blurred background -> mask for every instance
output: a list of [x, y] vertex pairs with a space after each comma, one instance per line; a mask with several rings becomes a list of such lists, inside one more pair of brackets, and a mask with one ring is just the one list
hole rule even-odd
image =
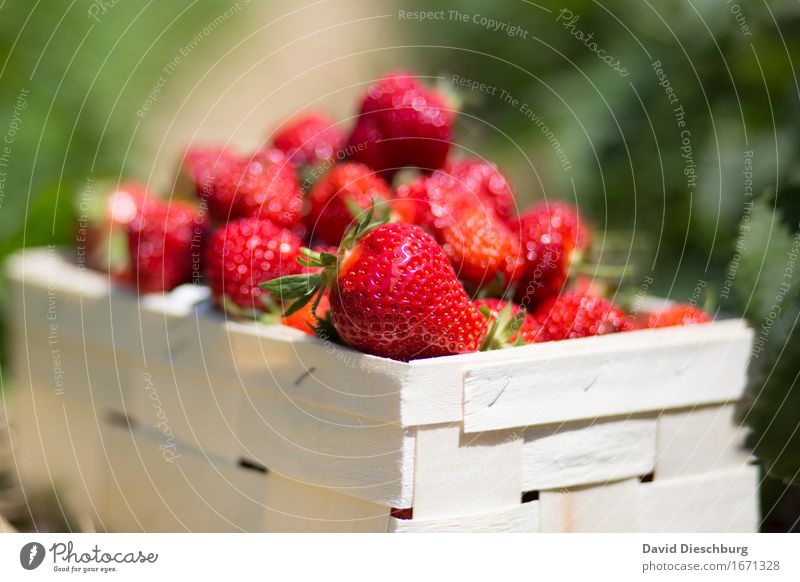
[[[650, 293], [685, 302], [702, 282], [715, 312], [749, 317], [763, 348], [753, 362], [750, 396], [741, 418], [751, 429], [751, 443], [764, 465], [762, 504], [765, 531], [797, 531], [800, 517], [800, 387], [800, 299], [798, 273], [800, 206], [800, 5], [796, 1], [666, 0], [654, 4], [621, 0], [487, 3], [469, 0], [431, 4], [420, 0], [263, 2], [202, 0], [185, 3], [78, 0], [71, 3], [0, 1], [0, 260], [22, 246], [69, 243], [74, 231], [73, 199], [90, 181], [136, 177], [167, 193], [175, 176], [175, 161], [189, 143], [229, 143], [243, 150], [258, 146], [281, 119], [309, 107], [323, 107], [348, 127], [365, 86], [387, 69], [408, 68], [455, 93], [463, 105], [457, 131], [463, 153], [475, 152], [496, 162], [510, 176], [521, 206], [545, 197], [571, 199], [596, 226], [637, 253], [641, 278], [652, 277]], [[10, 391], [6, 352], [19, 339], [0, 332], [3, 395]]]

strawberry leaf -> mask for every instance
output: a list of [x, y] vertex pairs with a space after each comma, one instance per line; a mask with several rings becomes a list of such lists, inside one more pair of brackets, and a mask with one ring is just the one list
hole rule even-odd
[[358, 218], [363, 214], [364, 209], [352, 196], [346, 196], [343, 201], [348, 210], [355, 221], [360, 222], [362, 221]]
[[321, 276], [320, 272], [308, 274], [289, 275], [261, 283], [260, 288], [269, 292], [277, 298], [281, 300], [296, 299], [316, 290], [320, 286]]
[[335, 266], [338, 262], [338, 256], [332, 253], [322, 252], [320, 255], [320, 262], [322, 267], [329, 266]]
[[298, 257], [297, 260], [298, 263], [303, 266], [315, 268], [318, 268], [324, 266], [318, 261], [313, 261], [305, 259], [301, 258], [303, 257]]
[[[793, 252], [793, 235], [783, 224], [782, 217], [767, 196], [762, 196], [754, 204], [750, 213], [744, 215], [739, 227], [740, 240], [736, 243], [735, 254], [726, 272], [736, 275], [731, 290], [741, 305], [745, 307], [747, 316], [759, 324], [769, 316], [781, 288], [787, 282], [785, 276], [788, 262]], [[782, 300], [788, 302], [798, 296], [799, 285], [792, 285]]]
[[295, 313], [301, 309], [305, 306], [317, 295], [319, 290], [315, 288], [303, 295], [302, 295], [294, 301], [289, 306], [284, 312], [283, 316], [287, 317]]
[[373, 220], [375, 213], [375, 200], [371, 198], [370, 206], [365, 215], [352, 226], [348, 230], [344, 236], [340, 245], [341, 249], [351, 248], [353, 244], [373, 229], [387, 223], [389, 219], [389, 213], [377, 220]]
[[322, 318], [317, 318], [317, 325], [313, 327], [314, 333], [324, 342], [331, 342], [336, 344], [345, 345], [334, 325], [331, 318], [330, 311]]

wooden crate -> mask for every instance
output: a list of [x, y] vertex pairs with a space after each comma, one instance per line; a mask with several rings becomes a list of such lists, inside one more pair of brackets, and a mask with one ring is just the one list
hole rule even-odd
[[56, 485], [65, 507], [92, 516], [99, 528], [121, 531], [688, 531], [756, 531], [758, 519], [756, 474], [731, 416], [744, 386], [753, 333], [739, 320], [541, 344], [507, 350], [402, 363], [358, 353], [284, 327], [229, 320], [211, 307], [205, 288], [187, 285], [165, 295], [139, 296], [111, 284], [105, 275], [78, 269], [58, 249], [39, 249], [16, 255], [9, 261], [17, 396], [12, 418], [15, 428], [14, 448], [23, 485], [30, 487]]

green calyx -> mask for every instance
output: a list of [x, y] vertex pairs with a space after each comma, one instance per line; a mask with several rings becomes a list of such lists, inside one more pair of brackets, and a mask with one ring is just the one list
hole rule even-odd
[[[335, 265], [333, 268], [325, 267], [319, 272], [285, 276], [261, 283], [260, 287], [268, 292], [283, 304], [288, 306], [284, 311], [284, 316], [288, 316], [298, 311], [313, 300], [312, 312], [316, 315], [316, 311], [323, 292], [328, 286], [332, 277], [336, 270]], [[310, 261], [297, 260], [307, 266], [318, 266]], [[334, 260], [338, 263], [336, 256], [325, 253], [326, 255], [334, 257]], [[303, 251], [310, 251], [304, 247]]]
[[368, 211], [344, 235], [337, 254], [314, 251], [305, 247], [301, 249], [301, 256], [297, 259], [299, 264], [305, 267], [321, 269], [317, 272], [285, 276], [261, 283], [260, 288], [267, 291], [285, 306], [284, 318], [298, 311], [312, 301], [312, 315], [317, 318], [316, 312], [323, 294], [332, 284], [336, 277], [339, 265], [345, 254], [349, 250], [370, 231], [386, 222], [386, 219], [374, 220], [375, 212], [375, 205], [373, 200]]
[[479, 351], [488, 351], [519, 346], [524, 343], [522, 336], [519, 332], [525, 320], [525, 310], [520, 310], [513, 314], [514, 305], [508, 303], [495, 317], [491, 312], [488, 307], [484, 306], [479, 307], [480, 312], [487, 318], [489, 328]]
[[341, 255], [343, 250], [348, 250], [368, 232], [381, 225], [388, 223], [390, 219], [390, 212], [388, 207], [384, 202], [379, 210], [376, 209], [375, 198], [371, 199], [370, 206], [366, 211], [357, 203], [351, 198], [345, 198], [345, 204], [352, 215], [355, 221], [345, 234], [340, 244], [339, 254]]

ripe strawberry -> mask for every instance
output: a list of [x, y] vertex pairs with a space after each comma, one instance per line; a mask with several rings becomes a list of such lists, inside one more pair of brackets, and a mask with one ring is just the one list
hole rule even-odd
[[[476, 204], [481, 204], [492, 209], [501, 220], [508, 223], [516, 206], [513, 194], [506, 179], [492, 163], [476, 159], [465, 159], [450, 164], [443, 169], [436, 171], [430, 178], [458, 184], [472, 194]], [[434, 218], [430, 213], [430, 199], [426, 189], [429, 177], [423, 176], [401, 185], [397, 188], [395, 196], [400, 202], [398, 210], [405, 221], [425, 226], [432, 224]], [[448, 199], [446, 196], [441, 200], [434, 201], [447, 209]], [[445, 178], [439, 175], [446, 174]]]
[[553, 341], [614, 333], [630, 329], [630, 324], [624, 314], [612, 304], [605, 299], [572, 291], [568, 291], [558, 296], [551, 298], [539, 306], [532, 316], [542, 327], [537, 337], [538, 342]]
[[428, 177], [417, 179], [396, 190], [393, 208], [404, 220], [424, 226], [438, 240], [460, 278], [477, 287], [498, 284], [503, 287], [515, 281], [521, 273], [520, 269], [523, 260], [517, 235], [500, 218], [491, 206], [485, 204], [480, 196], [466, 188], [462, 182], [446, 172], [438, 171]]
[[647, 324], [647, 328], [658, 328], [706, 323], [711, 321], [711, 317], [706, 313], [693, 305], [687, 304], [678, 304], [667, 307], [659, 312], [649, 314]]
[[384, 206], [391, 194], [386, 182], [365, 165], [359, 163], [347, 162], [335, 166], [315, 183], [310, 193], [310, 211], [306, 219], [306, 225], [312, 237], [333, 245], [338, 245], [348, 228], [356, 220], [353, 213], [355, 209], [368, 209], [373, 201], [379, 206]]
[[[501, 342], [512, 345], [526, 344], [536, 342], [541, 326], [532, 316], [517, 306], [502, 300], [488, 298], [474, 301], [475, 306], [479, 308], [483, 307], [487, 309], [492, 320], [500, 322], [500, 326], [507, 325], [506, 329], [499, 329], [497, 333], [497, 339]], [[521, 321], [513, 323], [516, 317], [522, 317]], [[505, 322], [503, 320], [507, 312], [509, 321]]]
[[230, 150], [222, 146], [192, 146], [185, 152], [181, 164], [176, 191], [180, 193], [190, 191], [206, 206], [208, 211], [215, 220], [222, 221], [226, 220], [232, 203], [232, 199], [222, 200], [222, 194], [215, 191], [216, 176], [230, 174], [239, 162], [238, 156]]
[[453, 163], [447, 170], [455, 179], [461, 183], [483, 203], [493, 208], [499, 218], [507, 223], [516, 211], [516, 203], [512, 192], [507, 180], [493, 163], [477, 159], [465, 159]]
[[223, 148], [190, 148], [185, 155], [181, 171], [182, 181], [190, 184], [196, 195], [207, 209], [210, 216], [216, 223], [223, 223], [236, 218], [249, 217], [269, 219], [276, 224], [289, 228], [293, 227], [300, 222], [302, 207], [302, 194], [296, 172], [289, 164], [282, 151], [267, 149], [259, 151], [247, 158], [242, 158]]
[[137, 215], [128, 225], [128, 242], [131, 264], [131, 279], [141, 293], [168, 291], [181, 284], [190, 282], [195, 270], [199, 268], [199, 260], [205, 236], [206, 226], [192, 205], [182, 202], [164, 202], [154, 199], [148, 199]]
[[564, 248], [582, 250], [587, 248], [591, 241], [591, 234], [587, 224], [574, 206], [564, 201], [545, 201], [537, 204], [527, 211], [519, 216], [515, 222], [520, 227], [521, 237], [524, 241], [535, 240], [539, 242], [554, 242], [563, 244]]
[[527, 309], [533, 309], [551, 297], [558, 295], [566, 283], [572, 258], [572, 251], [565, 247], [563, 242], [557, 242], [543, 243], [534, 239], [526, 241], [524, 249], [525, 264], [515, 295], [515, 301]]
[[436, 219], [433, 213], [431, 202], [427, 188], [430, 177], [422, 176], [398, 186], [392, 195], [392, 211], [404, 222], [421, 226], [430, 232], [434, 225]]
[[441, 168], [444, 164], [450, 147], [455, 113], [447, 107], [444, 98], [439, 92], [425, 88], [407, 71], [394, 71], [386, 74], [370, 86], [362, 101], [360, 113], [357, 123], [349, 139], [349, 145], [355, 159], [368, 165], [375, 170], [391, 172], [406, 165], [431, 170]]
[[244, 218], [229, 222], [214, 233], [209, 242], [206, 254], [206, 275], [216, 301], [224, 307], [233, 309], [237, 307], [249, 313], [259, 313], [266, 310], [269, 299], [258, 285], [262, 281], [302, 272], [302, 267], [297, 261], [302, 242], [296, 235], [266, 220], [251, 218]]
[[515, 294], [515, 300], [530, 310], [560, 292], [566, 282], [574, 253], [584, 250], [590, 242], [589, 231], [576, 208], [565, 202], [556, 201], [538, 204], [517, 218], [516, 223], [525, 259], [525, 267]]
[[587, 275], [577, 275], [574, 280], [571, 286], [572, 289], [581, 293], [602, 297], [606, 297], [613, 294], [613, 290], [606, 280], [601, 278]]
[[372, 211], [348, 233], [337, 256], [325, 253], [319, 255], [316, 260], [324, 268], [321, 273], [281, 279], [265, 283], [264, 287], [278, 296], [297, 298], [290, 311], [303, 306], [330, 287], [331, 320], [341, 339], [354, 348], [370, 354], [401, 360], [474, 352], [479, 348], [486, 332], [485, 318], [470, 300], [435, 240], [418, 226], [398, 223], [369, 227]]
[[315, 166], [334, 159], [345, 143], [346, 137], [341, 129], [327, 116], [321, 112], [311, 111], [289, 120], [276, 129], [273, 140], [273, 144], [275, 148], [285, 153], [293, 167], [309, 166]]
[[489, 209], [464, 204], [457, 213], [458, 221], [438, 229], [436, 238], [440, 243], [444, 252], [461, 279], [476, 287], [485, 287], [491, 285], [499, 285], [502, 290], [519, 277], [522, 257], [518, 240], [512, 231]]
[[110, 273], [115, 279], [124, 280], [129, 277], [129, 254], [127, 240], [127, 226], [134, 220], [148, 200], [157, 200], [157, 195], [149, 191], [145, 184], [135, 181], [129, 181], [114, 185], [102, 184], [94, 191], [100, 191], [88, 201], [83, 194], [76, 200], [77, 212], [86, 218], [85, 228], [77, 233], [79, 253], [83, 242], [87, 267]]
[[[289, 164], [284, 154], [278, 150], [260, 150], [248, 159], [240, 159], [236, 163], [224, 166], [214, 177], [213, 193], [218, 205], [226, 205], [230, 218], [252, 218], [267, 219], [279, 226], [290, 228], [300, 223], [303, 202], [300, 184], [295, 171]], [[227, 215], [219, 220], [229, 220]]]

